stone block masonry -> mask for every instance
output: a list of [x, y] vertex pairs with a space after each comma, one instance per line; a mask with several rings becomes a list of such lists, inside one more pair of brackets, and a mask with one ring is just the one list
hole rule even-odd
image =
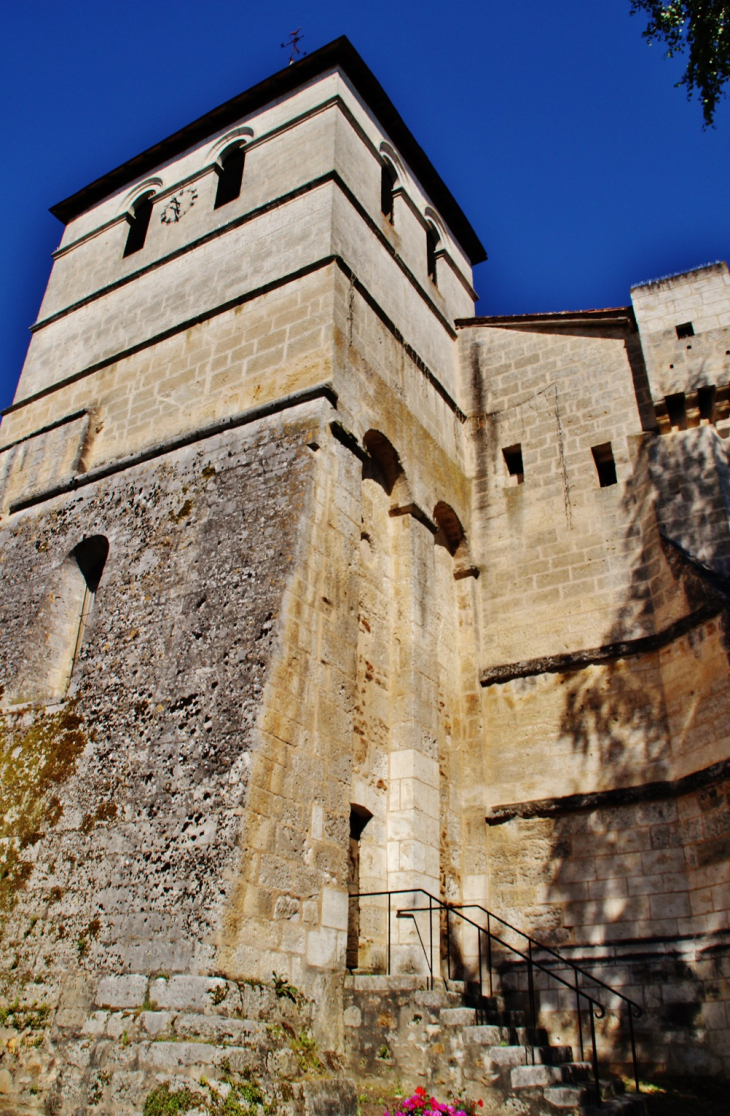
[[[54, 208], [67, 224], [15, 399], [0, 428], [0, 1091], [13, 1112], [141, 1114], [146, 1098], [217, 1114], [229, 1101], [275, 1105], [288, 1116], [342, 1116], [355, 1110], [355, 1091], [339, 1075], [358, 1012], [346, 982], [396, 980], [405, 1038], [396, 1061], [378, 1055], [379, 997], [367, 1001], [365, 1061], [386, 1073], [427, 1047], [446, 1083], [500, 1081], [500, 1106], [512, 1087], [581, 1107], [583, 1066], [564, 1069], [560, 1045], [528, 1070], [469, 1023], [474, 1006], [429, 1002], [449, 960], [468, 983], [480, 963], [474, 931], [445, 940], [447, 918], [409, 917], [433, 897], [480, 906], [565, 950], [643, 1005], [642, 1057], [657, 1068], [728, 1074], [728, 706], [730, 307], [725, 264], [633, 289], [633, 308], [473, 319], [472, 270], [485, 253], [465, 216], [361, 59], [341, 40], [265, 81]], [[215, 208], [221, 160], [244, 143], [241, 193]], [[538, 1010], [555, 1035], [568, 1032], [566, 1003], [545, 987]], [[135, 205], [152, 194], [146, 242], [123, 254]], [[499, 960], [496, 995], [523, 994], [524, 972]], [[600, 1055], [626, 1068], [620, 1029], [605, 1024]]]
[[[210, 442], [108, 480], [68, 502], [26, 516], [22, 530], [10, 529], [3, 540], [3, 641], [6, 855], [24, 879], [23, 890], [7, 899], [2, 947], [8, 962], [49, 976], [76, 962], [80, 951], [94, 967], [168, 972], [211, 964], [217, 911], [226, 892], [209, 872], [209, 864], [235, 863], [237, 834], [257, 716], [273, 651], [285, 582], [291, 570], [298, 518], [291, 510], [304, 501], [313, 452], [304, 443], [310, 428], [305, 417], [298, 426], [261, 428]], [[93, 606], [73, 685], [61, 711], [35, 709], [32, 690], [54, 616], [49, 604], [55, 569], [81, 539], [104, 532], [109, 540], [109, 555]], [[40, 904], [49, 914], [28, 932], [29, 910]], [[31, 838], [41, 840], [30, 861], [23, 853]], [[27, 704], [13, 704], [13, 688], [20, 687]], [[280, 483], [287, 476], [286, 501]]]

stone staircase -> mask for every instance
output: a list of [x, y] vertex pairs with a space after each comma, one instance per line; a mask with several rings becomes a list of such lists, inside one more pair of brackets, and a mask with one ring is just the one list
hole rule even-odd
[[266, 1111], [281, 1116], [354, 1116], [357, 1103], [353, 1082], [342, 1073], [339, 1055], [317, 1047], [312, 1035], [315, 1007], [289, 985], [253, 982], [241, 984], [216, 977], [176, 975], [151, 979], [142, 973], [103, 977], [94, 991], [80, 979], [69, 984], [56, 1011], [45, 1020], [43, 1029], [25, 1031], [18, 1026], [0, 1026], [0, 1116], [142, 1116], [143, 1112], [164, 1113], [187, 1112], [192, 1116], [256, 1115]]
[[553, 1045], [544, 1029], [533, 1030], [526, 1025], [527, 1014], [518, 992], [483, 998], [476, 989], [461, 982], [439, 982], [441, 987], [431, 991], [423, 977], [354, 974], [345, 978], [345, 1016], [348, 1065], [353, 1076], [362, 1083], [397, 1082], [408, 1092], [419, 1085], [438, 1093], [441, 1100], [448, 1094], [483, 1100], [484, 1115], [495, 1116], [555, 1116], [562, 1112], [639, 1115], [645, 1112], [644, 1098], [625, 1092], [622, 1080], [613, 1074], [601, 1076], [602, 1107], [597, 1108], [591, 1063], [574, 1061], [571, 1046]]

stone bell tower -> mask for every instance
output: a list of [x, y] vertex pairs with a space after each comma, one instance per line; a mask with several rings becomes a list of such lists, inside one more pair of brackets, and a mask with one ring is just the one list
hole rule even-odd
[[[262, 1066], [291, 1116], [325, 1116], [313, 1098], [311, 1042], [328, 1057], [381, 1067], [365, 1018], [394, 1020], [386, 1046], [405, 1081], [414, 1051], [456, 1088], [464, 1067], [437, 1024], [419, 1012], [418, 1044], [370, 994], [447, 979], [452, 960], [466, 982], [479, 975], [481, 938], [456, 908], [525, 931], [617, 992], [599, 1027], [599, 1057], [626, 1067], [625, 1003], [639, 1008], [641, 1057], [665, 1069], [727, 1074], [728, 891], [730, 504], [730, 276], [721, 262], [633, 288], [633, 307], [475, 318], [471, 268], [486, 257], [473, 228], [377, 81], [348, 41], [341, 38], [229, 101], [53, 208], [65, 227], [13, 404], [3, 414], [0, 453], [0, 1007], [22, 1038], [0, 1047], [0, 1088], [21, 1111], [139, 1113], [153, 1091], [206, 1077], [240, 1089]], [[580, 1037], [546, 984], [539, 1022], [579, 1049]], [[470, 1071], [489, 1085], [501, 1055], [481, 1050]], [[518, 955], [494, 974], [506, 992], [523, 978]], [[332, 1101], [338, 1116], [356, 1106], [352, 1084]], [[411, 915], [433, 902], [440, 916]]]
[[[3, 417], [0, 457], [3, 563], [2, 733], [25, 775], [9, 786], [1, 964], [42, 982], [46, 1002], [81, 1026], [92, 1007], [140, 1005], [160, 978], [269, 979], [273, 969], [328, 1008], [315, 1023], [328, 1043], [341, 1042], [340, 996], [349, 922], [360, 964], [383, 965], [388, 934], [383, 898], [348, 903], [348, 892], [420, 887], [461, 896], [463, 820], [443, 799], [462, 790], [447, 778], [453, 758], [477, 747], [476, 681], [464, 407], [456, 360], [454, 319], [474, 313], [471, 266], [485, 255], [468, 221], [372, 74], [342, 38], [220, 107], [53, 208], [65, 227], [14, 402]], [[428, 964], [410, 924], [393, 927], [393, 965], [420, 972]], [[481, 811], [476, 765], [469, 778], [475, 816]]]

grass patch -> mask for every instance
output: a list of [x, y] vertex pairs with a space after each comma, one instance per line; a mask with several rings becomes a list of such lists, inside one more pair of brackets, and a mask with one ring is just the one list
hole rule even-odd
[[253, 1074], [243, 1074], [241, 1080], [234, 1080], [229, 1076], [224, 1077], [224, 1084], [228, 1086], [225, 1097], [215, 1088], [215, 1084], [204, 1078], [200, 1081], [201, 1091], [194, 1093], [186, 1087], [172, 1092], [166, 1082], [158, 1087], [146, 1098], [143, 1108], [143, 1116], [173, 1116], [195, 1109], [202, 1110], [212, 1116], [274, 1116], [275, 1106], [269, 1102]]
[[168, 1084], [164, 1083], [147, 1096], [143, 1108], [143, 1116], [173, 1116], [178, 1113], [184, 1113], [200, 1105], [200, 1098], [185, 1088], [175, 1092], [171, 1092]]

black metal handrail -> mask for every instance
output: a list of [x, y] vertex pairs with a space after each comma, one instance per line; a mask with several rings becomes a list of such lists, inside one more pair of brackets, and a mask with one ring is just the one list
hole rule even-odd
[[[528, 999], [532, 1024], [532, 1055], [534, 1064], [534, 1050], [538, 1016], [536, 1004], [534, 977], [535, 969], [569, 989], [576, 997], [577, 1028], [582, 1062], [584, 1055], [582, 1011], [587, 1005], [590, 1023], [592, 1064], [597, 1106], [602, 1106], [595, 1028], [595, 1020], [603, 1018], [606, 1013], [606, 1007], [579, 984], [580, 975], [590, 979], [627, 1004], [630, 1030], [633, 1068], [636, 1093], [640, 1093], [633, 1020], [642, 1014], [642, 1009], [633, 1001], [555, 950], [545, 945], [479, 904], [450, 904], [422, 888], [357, 892], [350, 895], [350, 899], [387, 897], [387, 950], [386, 971], [390, 975], [392, 943], [391, 922], [393, 895], [423, 895], [428, 899], [429, 907], [409, 907], [396, 910], [396, 918], [411, 918], [428, 965], [430, 988], [434, 987], [433, 960], [433, 911], [445, 911], [446, 917], [447, 975], [451, 980], [451, 946], [449, 928], [449, 916], [453, 914], [477, 931], [479, 985], [479, 995], [483, 999], [483, 962], [482, 935], [485, 939], [490, 996], [493, 995], [492, 943], [495, 942], [527, 963]], [[551, 954], [574, 971], [574, 980], [572, 984], [550, 968], [536, 960], [532, 948]], [[527, 952], [523, 952], [492, 930], [492, 919], [527, 941]], [[425, 946], [415, 917], [420, 913], [429, 913], [429, 951]], [[466, 909], [475, 909], [487, 916], [487, 926], [483, 926], [463, 913]], [[582, 1010], [581, 1001], [587, 1001]]]
[[[637, 1064], [634, 1025], [634, 1019], [642, 1016], [643, 1010], [637, 1003], [564, 955], [559, 951], [540, 942], [504, 919], [477, 903], [468, 904], [449, 904], [449, 909], [456, 910], [476, 909], [487, 917], [486, 931], [489, 935], [491, 921], [495, 920], [501, 925], [519, 935], [542, 952], [549, 954], [571, 968], [575, 977], [574, 989], [578, 992], [578, 978], [582, 976], [592, 981], [626, 1004], [627, 1009], [636, 1093], [640, 1092]], [[579, 1000], [577, 998], [578, 1029], [580, 1037], [581, 1057], [583, 1056], [583, 1046], [581, 1029]], [[489, 977], [491, 994], [492, 976], [490, 967]], [[447, 943], [448, 941], [448, 912], [447, 914]]]

